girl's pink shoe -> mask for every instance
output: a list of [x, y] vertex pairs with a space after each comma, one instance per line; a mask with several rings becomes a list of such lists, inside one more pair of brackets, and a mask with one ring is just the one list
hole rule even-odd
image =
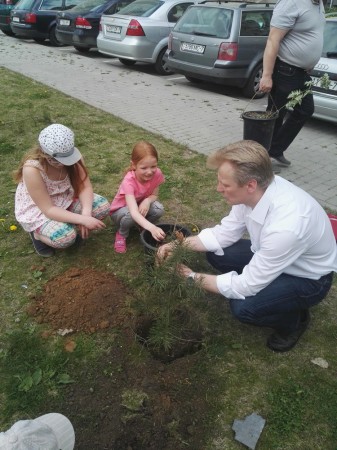
[[115, 238], [114, 248], [117, 253], [125, 253], [127, 249], [126, 246], [126, 238], [122, 236], [118, 231]]

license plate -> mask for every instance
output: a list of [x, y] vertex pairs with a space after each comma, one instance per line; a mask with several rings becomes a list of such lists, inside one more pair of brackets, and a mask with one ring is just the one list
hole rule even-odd
[[121, 34], [121, 27], [119, 26], [111, 25], [107, 25], [105, 26], [106, 32], [110, 33]]
[[61, 18], [59, 22], [61, 26], [69, 26], [70, 24], [70, 20], [62, 19]]
[[205, 46], [191, 43], [182, 42], [180, 47], [181, 51], [186, 51], [196, 53], [203, 54], [205, 50]]
[[318, 88], [322, 89], [323, 93], [325, 91], [337, 91], [337, 81], [330, 81], [330, 84], [328, 89], [327, 90], [321, 86], [321, 78], [312, 76], [313, 86], [317, 87]]
[[14, 22], [20, 22], [20, 18], [18, 17], [13, 17], [12, 20]]

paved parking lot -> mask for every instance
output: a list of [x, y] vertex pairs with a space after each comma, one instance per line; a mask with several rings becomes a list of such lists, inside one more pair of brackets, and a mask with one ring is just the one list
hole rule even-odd
[[[33, 41], [10, 38], [0, 33], [0, 66], [16, 71], [141, 127], [187, 146], [194, 151], [207, 154], [224, 145], [242, 138], [243, 124], [239, 114], [245, 109], [258, 109], [266, 104], [264, 99], [251, 102], [242, 97], [239, 90], [203, 84], [193, 85], [179, 75], [161, 77], [157, 75], [151, 67], [137, 64], [131, 67], [122, 66], [117, 59], [108, 59], [94, 51], [86, 55], [79, 54], [71, 47], [56, 48], [37, 44]], [[337, 131], [335, 125], [312, 119], [301, 132], [287, 153], [287, 157], [293, 162], [290, 168], [281, 168], [281, 175], [308, 191], [325, 207], [337, 210], [337, 178], [336, 174], [337, 148]]]

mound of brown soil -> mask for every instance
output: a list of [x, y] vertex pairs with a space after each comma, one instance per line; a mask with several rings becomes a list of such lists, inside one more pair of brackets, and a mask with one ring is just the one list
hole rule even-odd
[[40, 297], [33, 299], [27, 310], [28, 314], [35, 317], [38, 323], [48, 323], [53, 330], [71, 330], [75, 332], [81, 331], [88, 333], [93, 333], [99, 330], [122, 325], [127, 320], [125, 308], [126, 289], [118, 278], [111, 273], [104, 273], [88, 268], [84, 269], [72, 268], [63, 274], [58, 276], [47, 283], [44, 293]]

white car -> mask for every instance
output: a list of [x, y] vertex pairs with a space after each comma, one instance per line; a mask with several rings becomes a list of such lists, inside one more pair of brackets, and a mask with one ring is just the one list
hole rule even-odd
[[126, 65], [133, 65], [138, 61], [140, 62], [154, 64], [157, 73], [164, 75], [173, 73], [167, 66], [165, 54], [168, 44], [168, 37], [175, 24], [189, 6], [195, 4], [196, 0], [136, 0], [115, 14], [111, 15], [102, 15], [99, 34], [97, 38], [97, 46], [100, 53], [119, 58], [120, 62]]
[[[330, 17], [332, 18], [327, 18], [324, 33], [324, 42], [322, 56], [310, 74], [314, 83], [313, 87], [315, 110], [313, 118], [314, 117], [325, 120], [330, 122], [337, 123], [337, 17]], [[320, 79], [325, 73], [329, 76], [330, 82], [329, 88], [326, 89], [320, 85]]]

